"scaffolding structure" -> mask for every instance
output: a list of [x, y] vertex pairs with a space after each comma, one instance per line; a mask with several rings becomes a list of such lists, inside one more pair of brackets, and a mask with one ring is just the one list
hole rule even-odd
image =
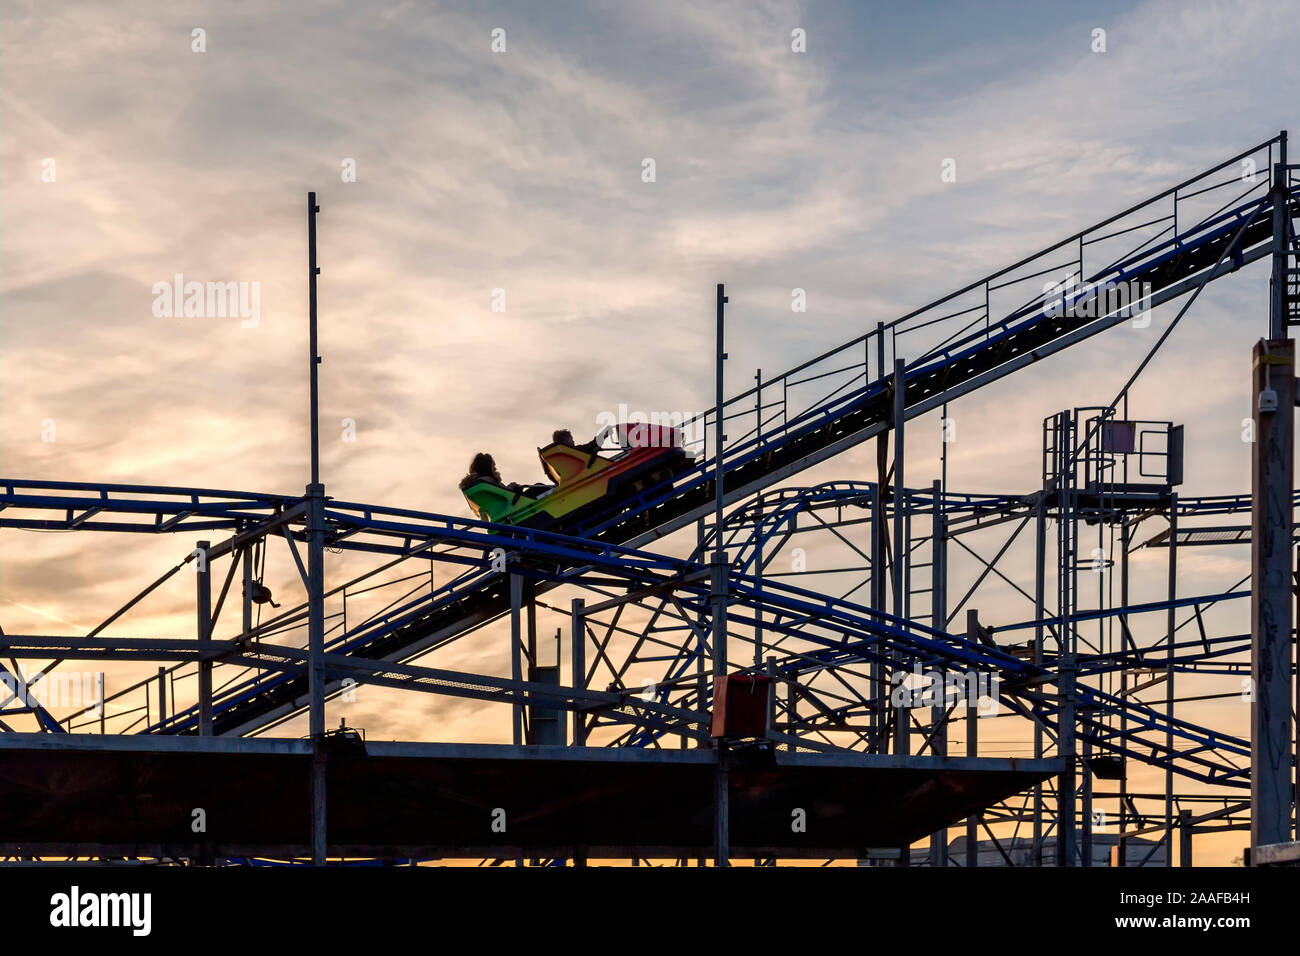
[[[1300, 166], [1288, 164], [1285, 132], [1119, 214], [724, 401], [723, 288], [718, 286], [717, 405], [683, 426], [705, 436], [695, 468], [627, 500], [624, 509], [551, 532], [329, 498], [320, 475], [317, 434], [316, 195], [309, 196], [311, 470], [302, 496], [0, 478], [0, 528], [179, 536], [178, 561], [84, 636], [1, 633], [0, 747], [9, 753], [273, 755], [309, 762], [309, 827], [286, 855], [323, 863], [372, 844], [330, 836], [335, 767], [355, 750], [398, 759], [521, 761], [554, 786], [545, 766], [645, 767], [647, 786], [713, 771], [709, 856], [725, 866], [736, 844], [762, 863], [821, 854], [895, 865], [1095, 865], [1191, 865], [1194, 836], [1239, 829], [1256, 861], [1285, 857], [1295, 837], [1293, 359], [1288, 327], [1300, 322]], [[918, 485], [902, 451], [908, 421], [947, 410], [964, 395], [1169, 302], [1182, 305], [1120, 393], [1105, 405], [1065, 409], [1045, 420], [1037, 486], [979, 495], [949, 489], [945, 473]], [[1128, 391], [1207, 284], [1262, 259], [1271, 262], [1268, 335], [1256, 348], [1252, 493], [1199, 497], [1184, 490], [1183, 423], [1133, 418]], [[830, 774], [838, 767], [949, 795], [931, 814], [879, 831], [897, 844], [779, 842], [755, 823], [752, 784], [764, 774]], [[507, 708], [509, 744], [497, 752], [376, 746], [352, 730], [326, 731], [347, 696], [363, 685], [487, 702]], [[600, 848], [638, 859], [700, 860], [700, 841], [617, 834], [605, 838], [551, 830], [531, 844], [481, 839], [382, 841], [388, 859], [461, 854], [580, 864]], [[58, 717], [30, 693], [69, 662], [155, 665], [133, 685]], [[760, 675], [771, 684], [763, 746], [735, 746], [710, 731], [717, 679]], [[129, 614], [170, 579], [194, 572], [196, 633], [163, 638], [120, 636]], [[39, 839], [0, 819], [0, 852], [16, 858], [161, 856], [166, 840], [135, 851], [78, 837]], [[1252, 575], [1200, 594], [1179, 577], [1179, 556], [1200, 547], [1251, 549]], [[472, 673], [440, 666], [449, 647], [508, 633], [508, 673]], [[800, 472], [874, 440], [875, 479], [798, 485]], [[297, 570], [303, 597], [274, 607], [264, 581], [272, 556]], [[259, 855], [179, 842], [167, 859], [244, 861]], [[373, 565], [327, 584], [330, 554]], [[275, 729], [306, 713], [306, 740], [277, 737]], [[1229, 634], [1230, 610], [1250, 604], [1251, 630]], [[553, 638], [538, 636], [542, 618], [564, 621]]]

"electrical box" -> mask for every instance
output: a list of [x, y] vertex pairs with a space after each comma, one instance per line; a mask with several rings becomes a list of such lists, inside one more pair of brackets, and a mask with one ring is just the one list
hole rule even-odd
[[769, 704], [772, 681], [767, 675], [723, 675], [714, 680], [713, 708], [711, 726], [711, 736], [715, 738], [765, 738], [769, 727]]
[[1102, 423], [1102, 451], [1119, 454], [1133, 454], [1137, 447], [1137, 423], [1128, 421], [1108, 420]]

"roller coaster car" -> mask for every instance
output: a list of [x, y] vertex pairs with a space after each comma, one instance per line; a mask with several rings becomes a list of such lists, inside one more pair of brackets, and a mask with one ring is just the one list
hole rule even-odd
[[684, 452], [680, 428], [635, 422], [611, 428], [622, 450], [611, 456], [555, 442], [537, 450], [544, 469], [556, 484], [552, 487], [536, 486], [515, 491], [489, 478], [481, 478], [463, 491], [475, 515], [482, 520], [555, 531], [585, 517], [621, 511], [627, 501], [647, 489], [672, 479], [695, 463]]

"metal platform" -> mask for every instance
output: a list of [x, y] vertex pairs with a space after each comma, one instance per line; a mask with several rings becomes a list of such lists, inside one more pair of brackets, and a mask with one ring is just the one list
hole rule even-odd
[[[328, 761], [328, 839], [330, 856], [406, 857], [709, 857], [716, 757], [712, 750], [654, 750], [370, 742], [365, 753], [333, 752]], [[0, 735], [4, 774], [0, 782], [0, 852], [18, 855], [77, 855], [219, 859], [229, 857], [301, 857], [310, 855], [309, 785], [312, 757], [309, 741], [288, 739], [164, 739], [115, 736]], [[734, 856], [861, 857], [867, 848], [906, 845], [1059, 772], [1054, 760], [999, 758], [943, 759], [852, 754], [779, 754], [775, 768], [731, 771], [731, 822]], [[191, 831], [195, 808], [206, 813], [206, 840]], [[797, 809], [807, 816], [804, 833], [793, 826]]]

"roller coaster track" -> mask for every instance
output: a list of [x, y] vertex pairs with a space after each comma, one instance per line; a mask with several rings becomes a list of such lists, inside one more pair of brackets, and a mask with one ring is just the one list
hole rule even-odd
[[[1132, 318], [1130, 310], [1110, 308], [1103, 291], [1112, 285], [1142, 289], [1146, 309], [1170, 302], [1271, 253], [1273, 209], [1268, 177], [1243, 181], [1236, 168], [1246, 160], [1271, 170], [1280, 136], [1238, 154], [1189, 180], [923, 307], [810, 360], [686, 423], [708, 430], [753, 416], [753, 427], [726, 442], [720, 462], [709, 459], [667, 484], [645, 490], [616, 514], [593, 517], [565, 532], [592, 545], [640, 547], [702, 519], [713, 506], [715, 477], [722, 472], [726, 502], [734, 503], [893, 428], [896, 391], [901, 385], [904, 420], [919, 416]], [[227, 529], [245, 532], [259, 521], [279, 521], [301, 540], [302, 500], [294, 497], [132, 486], [100, 486], [0, 480], [0, 510], [48, 507], [65, 512], [62, 518], [24, 518], [0, 513], [0, 527], [168, 532]], [[339, 637], [328, 649], [362, 659], [406, 661], [498, 617], [509, 609], [508, 575], [478, 569], [378, 625]], [[279, 674], [271, 684], [236, 688], [214, 702], [214, 733], [235, 735], [254, 732], [305, 706], [305, 679]], [[395, 528], [413, 514], [331, 501], [326, 512], [334, 546], [360, 546], [349, 537], [387, 522]], [[421, 541], [446, 540], [455, 518], [436, 528], [438, 515], [412, 519], [405, 545], [370, 547], [390, 554], [411, 553]], [[519, 529], [500, 529], [490, 545], [525, 542], [541, 568], [553, 568], [552, 542]], [[1287, 219], [1300, 215], [1300, 188], [1285, 193]], [[195, 728], [176, 721], [153, 732], [192, 733]], [[905, 349], [914, 353], [897, 377], [890, 358], [903, 360]], [[539, 589], [563, 578], [541, 570]], [[1204, 215], [1188, 215], [1188, 205], [1215, 206]], [[161, 493], [173, 496], [161, 504], [152, 497]], [[1012, 305], [994, 301], [1011, 295]]]
[[[891, 429], [895, 382], [883, 355], [899, 355], [904, 334], [930, 345], [906, 365], [903, 385], [905, 418], [918, 416], [1131, 318], [1130, 312], [1097, 308], [1107, 283], [1136, 286], [1146, 291], [1148, 309], [1172, 301], [1269, 254], [1273, 237], [1272, 206], [1266, 177], [1239, 193], [1240, 178], [1214, 179], [1255, 156], [1270, 170], [1277, 138], [1251, 148], [1184, 182], [964, 288], [802, 364], [726, 402], [720, 417], [724, 424], [744, 417], [752, 407], [755, 427], [724, 445], [721, 466], [726, 502], [736, 502]], [[630, 500], [618, 515], [588, 520], [566, 531], [589, 538], [642, 546], [704, 518], [712, 506], [718, 463], [705, 459], [692, 471]], [[376, 645], [356, 648], [352, 653], [394, 659], [422, 652], [502, 614], [508, 607], [504, 575], [471, 597], [473, 609], [437, 610]], [[1079, 291], [1063, 303], [1044, 291], [993, 320], [993, 294], [1029, 283], [1045, 289], [1044, 275], [1060, 286], [1074, 280]], [[1217, 195], [1225, 190], [1235, 194], [1192, 223], [1179, 227], [1180, 201]], [[1099, 266], [1087, 264], [1087, 250], [1135, 235], [1142, 240]], [[822, 392], [810, 402], [796, 403], [795, 392], [813, 383], [821, 383]], [[1287, 195], [1287, 213], [1293, 220], [1300, 212], [1300, 189]], [[719, 423], [717, 409], [699, 416], [705, 432]], [[781, 402], [766, 404], [762, 392], [780, 389]], [[873, 350], [877, 358], [875, 378], [871, 373]], [[1072, 258], [1056, 262], [1067, 250]]]

